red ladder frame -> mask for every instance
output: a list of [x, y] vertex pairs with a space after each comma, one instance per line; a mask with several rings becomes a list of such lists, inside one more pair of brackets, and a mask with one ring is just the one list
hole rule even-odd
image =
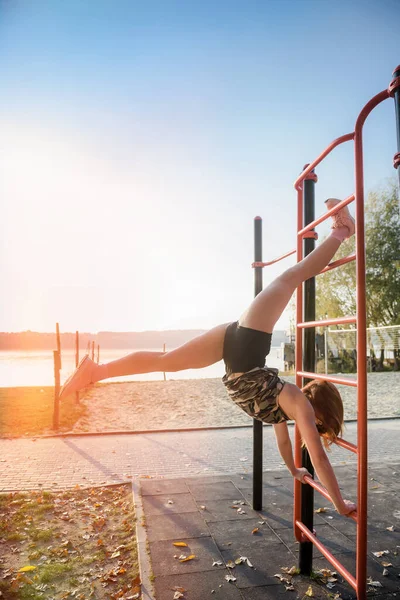
[[[394, 79], [390, 82], [389, 87], [372, 98], [361, 111], [356, 121], [354, 132], [342, 136], [333, 141], [313, 162], [306, 166], [294, 184], [297, 194], [298, 217], [297, 222], [297, 248], [269, 262], [254, 262], [252, 267], [262, 267], [271, 265], [297, 252], [297, 263], [303, 259], [303, 241], [304, 237], [317, 236], [312, 230], [319, 224], [355, 200], [356, 232], [356, 253], [332, 262], [322, 270], [320, 274], [356, 260], [356, 316], [316, 321], [302, 322], [303, 306], [303, 285], [297, 288], [296, 328], [296, 385], [301, 388], [303, 378], [324, 380], [357, 388], [357, 446], [341, 438], [336, 440], [337, 445], [352, 452], [357, 455], [357, 511], [349, 516], [357, 523], [356, 562], [356, 578], [338, 561], [301, 520], [301, 483], [295, 479], [294, 490], [295, 501], [294, 512], [294, 524], [295, 536], [299, 542], [311, 541], [356, 591], [358, 600], [366, 600], [367, 530], [367, 420], [366, 324], [366, 277], [364, 211], [363, 134], [363, 127], [368, 116], [374, 108], [389, 97], [394, 97], [397, 125], [398, 149], [400, 149], [400, 64], [393, 72]], [[351, 195], [331, 210], [304, 227], [303, 220], [303, 182], [307, 179], [315, 179], [314, 168], [339, 145], [354, 140], [355, 182], [355, 195]], [[325, 326], [339, 324], [357, 324], [357, 379], [346, 379], [324, 374], [311, 373], [303, 371], [303, 343], [301, 330], [310, 327]], [[302, 458], [300, 434], [296, 425], [295, 430], [295, 462], [297, 467], [301, 467]], [[306, 482], [331, 502], [331, 497], [325, 488], [311, 477], [305, 477]], [[400, 171], [400, 151], [394, 155], [393, 166]]]
[[[295, 536], [299, 542], [311, 541], [335, 568], [350, 584], [356, 591], [358, 600], [366, 599], [367, 527], [367, 418], [366, 319], [366, 311], [364, 203], [363, 145], [362, 138], [363, 126], [368, 115], [380, 103], [390, 97], [388, 90], [384, 90], [369, 101], [360, 113], [353, 132], [336, 139], [310, 164], [305, 168], [294, 184], [297, 194], [298, 213], [297, 224], [297, 262], [303, 260], [303, 239], [306, 234], [339, 210], [355, 200], [356, 226], [356, 253], [331, 263], [321, 273], [355, 260], [356, 264], [356, 297], [357, 315], [340, 319], [329, 319], [318, 321], [302, 322], [303, 306], [303, 285], [297, 289], [296, 323], [296, 385], [302, 388], [302, 378], [324, 380], [357, 388], [357, 445], [338, 438], [337, 444], [357, 455], [357, 511], [351, 515], [357, 525], [356, 562], [356, 578], [351, 574], [301, 521], [301, 483], [296, 480], [294, 487], [295, 502], [294, 513], [294, 522]], [[355, 163], [355, 195], [351, 195], [335, 207], [305, 227], [303, 225], [303, 183], [319, 163], [338, 145], [354, 139]], [[302, 368], [303, 346], [301, 330], [308, 327], [324, 326], [351, 323], [357, 326], [357, 380], [345, 379], [328, 375], [304, 372]], [[295, 460], [297, 468], [301, 466], [301, 438], [297, 425], [295, 431]], [[306, 477], [306, 482], [331, 502], [327, 489], [310, 477]]]

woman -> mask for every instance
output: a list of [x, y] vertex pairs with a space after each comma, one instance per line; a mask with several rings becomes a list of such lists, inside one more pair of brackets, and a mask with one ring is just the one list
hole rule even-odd
[[[106, 364], [97, 365], [87, 355], [81, 362], [77, 370], [65, 384], [60, 395], [61, 399], [95, 382], [113, 377], [152, 372], [172, 372], [189, 369], [206, 367], [223, 359], [227, 368], [223, 381], [232, 400], [252, 417], [274, 425], [279, 450], [291, 474], [302, 482], [307, 469], [295, 467], [286, 421], [291, 420], [296, 422], [320, 481], [327, 489], [338, 512], [347, 516], [356, 509], [356, 505], [342, 498], [337, 481], [320, 439], [322, 437], [325, 445], [329, 445], [341, 434], [343, 422], [343, 404], [338, 390], [331, 383], [315, 380], [305, 386], [302, 391], [294, 385], [283, 381], [278, 377], [278, 370], [265, 367], [265, 360], [270, 350], [273, 329], [296, 288], [306, 280], [318, 274], [332, 259], [342, 242], [354, 234], [356, 225], [346, 206], [333, 216], [332, 234], [303, 260], [287, 270], [261, 292], [238, 321], [217, 326], [206, 333], [167, 353], [140, 351]], [[326, 201], [327, 210], [334, 208], [340, 201], [332, 198]]]

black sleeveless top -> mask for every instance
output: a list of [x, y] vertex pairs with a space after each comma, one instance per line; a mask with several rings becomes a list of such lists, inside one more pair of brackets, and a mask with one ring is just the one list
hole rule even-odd
[[270, 351], [272, 334], [257, 330], [241, 326], [236, 321], [227, 326], [225, 334], [223, 352], [223, 358], [228, 376], [232, 373], [244, 373], [258, 367], [263, 368], [265, 365], [265, 360]]

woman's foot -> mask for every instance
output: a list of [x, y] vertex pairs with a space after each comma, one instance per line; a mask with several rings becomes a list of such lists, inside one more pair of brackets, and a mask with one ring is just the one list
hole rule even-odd
[[[355, 220], [351, 215], [349, 211], [347, 206], [346, 206], [340, 210], [336, 213], [332, 215], [333, 223], [332, 230], [340, 230], [345, 228], [343, 239], [347, 239], [354, 235], [355, 231]], [[341, 200], [333, 198], [330, 198], [325, 201], [328, 210], [331, 210], [341, 202]]]
[[61, 400], [93, 383], [92, 379], [95, 366], [96, 368], [96, 363], [90, 359], [87, 354], [81, 361], [74, 373], [67, 379], [62, 388], [59, 397], [60, 401]]

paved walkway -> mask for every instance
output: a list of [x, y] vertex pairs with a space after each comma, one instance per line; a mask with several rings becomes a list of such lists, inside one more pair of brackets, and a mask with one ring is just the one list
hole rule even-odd
[[[63, 438], [0, 440], [0, 491], [7, 491], [39, 488], [54, 489], [73, 486], [77, 484], [85, 486], [125, 482], [145, 476], [158, 477], [182, 477], [198, 475], [219, 475], [229, 473], [252, 473], [252, 426], [247, 428], [188, 432], [171, 432], [80, 437], [72, 436]], [[400, 431], [400, 420], [384, 420], [369, 422], [369, 459], [371, 463], [400, 460], [400, 446], [398, 442]], [[264, 471], [282, 468], [282, 461], [277, 451], [272, 427], [264, 427]], [[330, 456], [334, 465], [355, 463], [355, 455], [335, 446]], [[345, 439], [356, 443], [356, 423], [348, 423], [346, 430]]]
[[[267, 472], [264, 476], [264, 510], [256, 512], [251, 507], [252, 481], [250, 475], [217, 477], [182, 478], [174, 480], [144, 480], [140, 481], [141, 494], [135, 494], [139, 500], [140, 522], [146, 522], [146, 528], [138, 527], [139, 552], [142, 567], [147, 558], [147, 544], [150, 551], [151, 565], [147, 573], [154, 577], [154, 591], [150, 578], [142, 571], [142, 591], [144, 600], [172, 600], [175, 588], [183, 590], [182, 600], [283, 600], [308, 598], [305, 594], [311, 585], [313, 600], [356, 600], [354, 589], [340, 575], [333, 573], [317, 582], [305, 576], [292, 577], [281, 569], [297, 566], [299, 546], [294, 537], [292, 524], [293, 504], [293, 479], [284, 472]], [[369, 510], [367, 575], [375, 585], [369, 585], [368, 598], [372, 595], [380, 600], [399, 598], [400, 557], [398, 552], [399, 544], [400, 511], [397, 500], [400, 489], [398, 474], [400, 465], [380, 465], [369, 468]], [[325, 513], [314, 514], [314, 526], [319, 540], [351, 574], [355, 577], [355, 522], [340, 516], [324, 498], [315, 493], [315, 507], [327, 507]], [[336, 468], [339, 480], [347, 497], [355, 498], [357, 481], [351, 465]], [[313, 570], [336, 569], [314, 548]], [[193, 559], [183, 563], [178, 560], [180, 555], [194, 555]], [[187, 547], [174, 547], [175, 541], [184, 541]], [[250, 564], [245, 560], [238, 564], [234, 562], [240, 557], [248, 557]], [[372, 553], [385, 551], [381, 557]], [[234, 577], [230, 583], [227, 578]]]

